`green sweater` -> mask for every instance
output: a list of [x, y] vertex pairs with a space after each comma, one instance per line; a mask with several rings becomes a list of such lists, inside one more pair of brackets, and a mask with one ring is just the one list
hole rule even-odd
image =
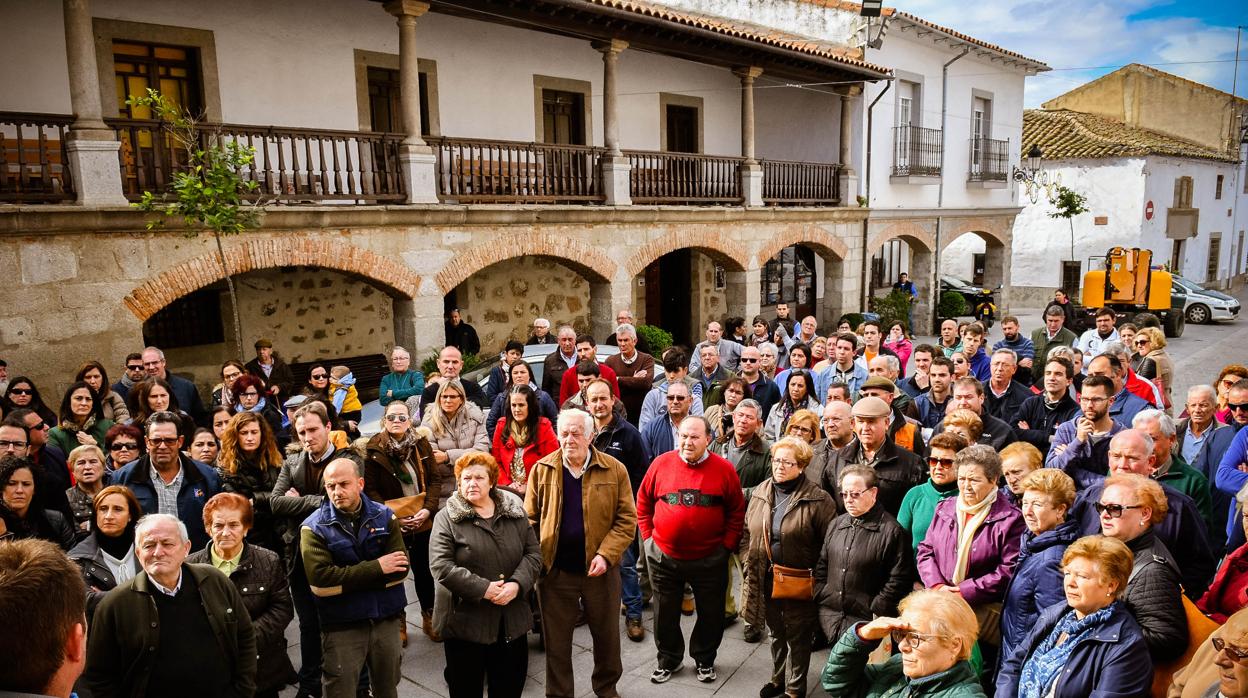
[[879, 644], [864, 642], [856, 636], [856, 625], [846, 630], [833, 647], [821, 676], [821, 684], [829, 695], [848, 698], [876, 698], [905, 696], [909, 698], [983, 698], [984, 693], [969, 662], [960, 660], [948, 670], [924, 677], [909, 680], [902, 671], [902, 654], [893, 654], [886, 662], [868, 665], [869, 654]]
[[1193, 499], [1202, 518], [1210, 529], [1214, 531], [1210, 484], [1204, 475], [1190, 466], [1178, 455], [1173, 455], [1171, 465], [1166, 474], [1156, 478], [1160, 482], [1185, 494]]
[[903, 498], [897, 517], [899, 524], [910, 533], [912, 546], [917, 555], [917, 547], [924, 539], [934, 516], [937, 505], [945, 499], [956, 494], [957, 490], [956, 481], [938, 489], [930, 478], [924, 484], [910, 489]]

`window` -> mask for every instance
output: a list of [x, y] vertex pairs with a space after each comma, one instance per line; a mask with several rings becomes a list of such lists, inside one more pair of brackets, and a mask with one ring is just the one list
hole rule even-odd
[[1216, 179], [1215, 190], [1215, 199], [1220, 200], [1222, 196], [1224, 181], [1224, 175], [1217, 175]]
[[202, 104], [199, 82], [198, 53], [195, 48], [128, 41], [113, 41], [114, 68], [119, 114], [122, 118], [141, 119], [151, 118], [150, 110], [144, 107], [131, 107], [125, 103], [129, 97], [145, 96], [147, 89], [156, 89], [172, 103], [195, 114], [200, 114]]
[[195, 291], [178, 299], [153, 315], [143, 324], [143, 336], [145, 345], [161, 347], [165, 349], [220, 343], [224, 342], [220, 291], [210, 288]]
[[920, 88], [919, 83], [904, 79], [898, 81], [897, 115], [896, 126], [908, 126], [920, 124], [919, 113], [919, 106]]
[[551, 144], [572, 145], [586, 145], [586, 133], [584, 125], [584, 94], [552, 89], [542, 89], [542, 108], [543, 142]]
[[666, 108], [665, 118], [667, 139], [666, 150], [673, 152], [694, 153], [698, 152], [698, 110], [694, 107], [668, 104]]
[[1082, 286], [1081, 263], [1078, 261], [1063, 261], [1061, 264], [1061, 283], [1060, 288], [1064, 290], [1067, 294], [1073, 297], [1077, 297]]
[[[371, 130], [390, 133], [406, 133], [402, 115], [400, 70], [369, 66], [367, 70], [367, 83]], [[431, 136], [428, 88], [428, 73], [421, 71], [419, 75], [419, 93], [421, 129], [421, 136]]]
[[1206, 272], [1205, 282], [1214, 282], [1218, 277], [1218, 268], [1220, 259], [1221, 233], [1211, 233], [1210, 239]]
[[783, 249], [765, 264], [762, 275], [762, 297], [763, 305], [774, 305], [778, 303], [789, 303], [797, 305], [794, 314], [798, 317], [813, 312], [815, 273], [814, 255], [812, 250], [803, 246], [791, 246]]
[[1173, 273], [1182, 275], [1183, 269], [1184, 243], [1184, 239], [1173, 240], [1169, 271]]
[[1191, 177], [1180, 177], [1175, 180], [1174, 208], [1181, 209], [1190, 209], [1192, 206], [1193, 188], [1193, 181]]

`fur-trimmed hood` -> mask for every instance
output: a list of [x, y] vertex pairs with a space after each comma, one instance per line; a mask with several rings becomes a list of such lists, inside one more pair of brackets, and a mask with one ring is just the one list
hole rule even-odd
[[[491, 492], [491, 496], [500, 515], [509, 518], [527, 518], [522, 501], [518, 495], [494, 487]], [[474, 508], [463, 497], [456, 489], [444, 503], [444, 508], [453, 523], [461, 523], [478, 516]]]

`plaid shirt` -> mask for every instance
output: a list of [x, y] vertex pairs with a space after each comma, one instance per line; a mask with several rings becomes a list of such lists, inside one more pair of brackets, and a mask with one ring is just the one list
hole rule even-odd
[[179, 515], [177, 498], [181, 488], [185, 474], [179, 462], [179, 472], [171, 482], [167, 484], [153, 466], [149, 466], [150, 477], [158, 500], [158, 513], [172, 515], [176, 517]]

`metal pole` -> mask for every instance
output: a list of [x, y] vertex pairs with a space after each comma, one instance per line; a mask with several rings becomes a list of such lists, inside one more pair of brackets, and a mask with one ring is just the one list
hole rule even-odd
[[[868, 210], [871, 206], [872, 156], [873, 128], [873, 110], [882, 97], [888, 92], [893, 83], [890, 78], [884, 88], [870, 104], [867, 111], [867, 125], [866, 144], [865, 181], [864, 192]], [[860, 303], [863, 311], [868, 310], [868, 273], [869, 251], [867, 247], [869, 231], [868, 219], [864, 219], [862, 225], [862, 260], [860, 274]]]
[[934, 275], [932, 294], [932, 325], [934, 329], [938, 328], [940, 296], [942, 224], [943, 197], [945, 177], [945, 165], [944, 161], [947, 121], [948, 67], [965, 56], [970, 52], [970, 46], [964, 46], [962, 52], [945, 63], [942, 68], [941, 142], [941, 172], [938, 190], [938, 199], [936, 217]]

